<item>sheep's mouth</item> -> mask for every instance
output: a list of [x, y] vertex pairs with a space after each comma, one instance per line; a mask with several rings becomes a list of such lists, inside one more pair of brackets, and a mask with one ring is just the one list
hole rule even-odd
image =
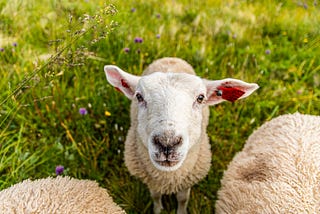
[[156, 163], [162, 166], [167, 167], [172, 167], [178, 164], [179, 162], [180, 161], [175, 161], [166, 160], [162, 161], [156, 161]]
[[178, 153], [173, 151], [169, 153], [161, 152], [159, 152], [155, 153], [153, 159], [158, 165], [166, 167], [172, 167], [177, 165], [181, 160]]
[[184, 160], [184, 157], [180, 154], [175, 152], [170, 155], [166, 155], [162, 153], [153, 153], [150, 158], [155, 167], [161, 171], [174, 171], [178, 169], [182, 164]]

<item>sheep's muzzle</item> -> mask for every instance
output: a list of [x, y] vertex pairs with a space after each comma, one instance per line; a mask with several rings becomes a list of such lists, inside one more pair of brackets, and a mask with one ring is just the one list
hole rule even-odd
[[181, 136], [177, 136], [171, 131], [167, 132], [162, 133], [164, 134], [160, 134], [153, 136], [152, 141], [152, 142], [157, 150], [155, 154], [155, 159], [154, 159], [158, 164], [162, 166], [171, 167], [175, 165], [180, 162], [180, 157], [177, 151], [177, 150], [183, 142], [183, 138]]

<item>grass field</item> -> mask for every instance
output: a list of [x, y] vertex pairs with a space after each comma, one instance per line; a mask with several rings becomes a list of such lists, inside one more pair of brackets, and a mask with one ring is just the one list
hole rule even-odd
[[[209, 79], [236, 78], [260, 84], [260, 89], [245, 100], [234, 103], [223, 103], [211, 108], [211, 115], [208, 130], [212, 147], [212, 167], [207, 178], [193, 187], [188, 208], [190, 213], [213, 213], [222, 174], [235, 153], [239, 151], [252, 131], [265, 122], [281, 114], [299, 112], [309, 114], [320, 114], [320, 24], [320, 7], [317, 1], [231, 1], [211, 0], [207, 1], [183, 0], [175, 1], [135, 0], [106, 2], [102, 1], [30, 0], [0, 0], [0, 186], [0, 190], [29, 177], [33, 179], [56, 175], [55, 168], [61, 164], [64, 168], [63, 175], [97, 180], [128, 213], [152, 213], [152, 202], [146, 186], [128, 173], [123, 161], [124, 142], [129, 123], [129, 101], [107, 83], [103, 69], [104, 64], [115, 64], [131, 73], [141, 74], [144, 68], [155, 59], [166, 56], [176, 56], [186, 60], [193, 65], [198, 75]], [[169, 196], [164, 198], [165, 213], [172, 213], [176, 206], [175, 198]], [[142, 43], [134, 43], [137, 37], [142, 38]]]

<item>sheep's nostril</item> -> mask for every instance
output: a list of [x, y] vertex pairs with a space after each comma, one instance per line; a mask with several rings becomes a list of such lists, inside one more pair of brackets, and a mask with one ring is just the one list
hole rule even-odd
[[183, 140], [181, 136], [178, 136], [174, 137], [174, 138], [172, 142], [172, 145], [173, 147], [178, 146], [182, 144]]
[[157, 135], [153, 137], [153, 143], [155, 147], [160, 151], [158, 152], [165, 152], [166, 146], [163, 144], [162, 139], [159, 135]]
[[159, 135], [155, 135], [152, 140], [153, 144], [158, 147], [162, 147], [163, 146], [161, 142], [161, 139]]

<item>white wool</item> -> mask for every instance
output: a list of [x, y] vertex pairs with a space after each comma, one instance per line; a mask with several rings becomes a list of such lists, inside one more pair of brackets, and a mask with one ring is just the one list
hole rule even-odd
[[0, 213], [11, 214], [32, 214], [30, 213], [39, 214], [57, 213], [80, 214], [94, 213], [113, 214], [122, 214], [126, 212], [113, 202], [106, 189], [99, 187], [98, 183], [88, 180], [80, 180], [68, 177], [63, 177], [59, 176], [55, 178], [50, 177], [43, 179], [39, 179], [34, 181], [28, 180], [16, 184], [4, 190], [0, 191]]
[[248, 139], [242, 151], [237, 154], [229, 165], [225, 173], [221, 182], [222, 186], [218, 193], [218, 200], [216, 203], [216, 213], [223, 213], [310, 213], [320, 213], [320, 117], [296, 113], [281, 116], [266, 123], [253, 133]]

